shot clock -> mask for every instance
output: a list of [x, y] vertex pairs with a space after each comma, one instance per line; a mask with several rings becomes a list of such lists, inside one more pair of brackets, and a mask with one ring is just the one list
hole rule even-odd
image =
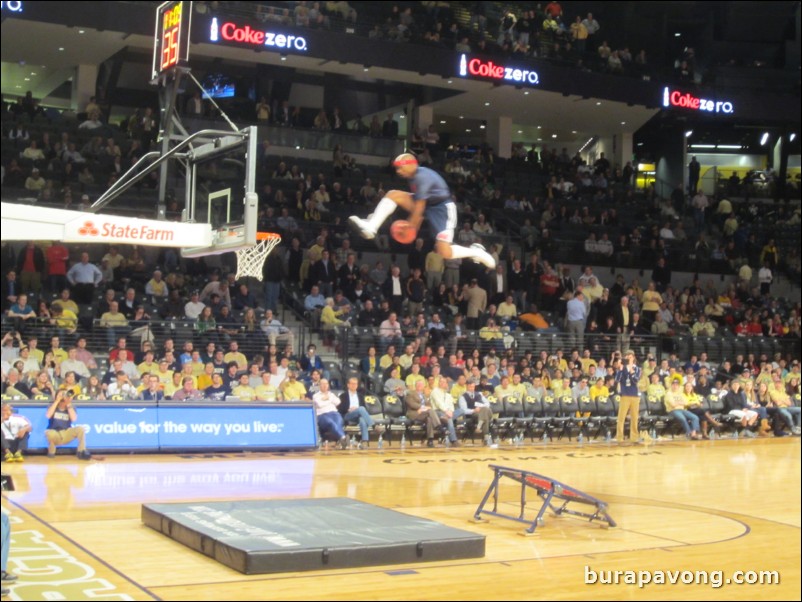
[[186, 1], [169, 1], [161, 4], [156, 10], [156, 22], [154, 38], [154, 48], [152, 74], [152, 78], [155, 79], [188, 60], [189, 50], [189, 38], [192, 10], [192, 2]]

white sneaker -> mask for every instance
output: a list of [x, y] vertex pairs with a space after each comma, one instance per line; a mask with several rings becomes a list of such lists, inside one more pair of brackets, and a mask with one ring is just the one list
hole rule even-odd
[[349, 221], [353, 226], [359, 230], [362, 237], [366, 239], [375, 239], [377, 232], [368, 221], [363, 219], [356, 216], [349, 217]]
[[478, 243], [474, 243], [470, 245], [470, 248], [475, 250], [478, 256], [474, 260], [480, 263], [491, 269], [496, 269], [496, 260], [486, 250], [484, 246]]

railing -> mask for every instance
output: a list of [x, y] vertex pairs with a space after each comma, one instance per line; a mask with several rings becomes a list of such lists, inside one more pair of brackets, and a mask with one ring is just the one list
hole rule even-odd
[[[497, 338], [489, 339], [476, 330], [469, 330], [459, 338], [448, 335], [441, 339], [406, 332], [396, 344], [397, 355], [402, 355], [405, 344], [420, 340], [425, 344], [444, 345], [447, 353], [463, 352], [466, 358], [477, 348], [482, 356], [494, 349], [500, 359], [510, 350], [517, 360], [531, 352], [533, 363], [544, 351], [548, 358], [562, 351], [565, 358], [569, 358], [572, 350], [590, 349], [593, 360], [604, 358], [609, 361], [614, 352], [632, 348], [641, 362], [653, 357], [658, 363], [674, 352], [683, 363], [693, 355], [707, 354], [709, 362], [716, 364], [750, 354], [771, 360], [777, 352], [784, 357], [800, 358], [800, 341], [797, 337], [735, 336], [727, 332], [719, 336], [707, 337], [679, 334], [670, 336], [636, 335], [628, 336], [587, 333], [579, 337], [555, 328], [542, 331], [505, 330]], [[102, 357], [117, 344], [119, 338], [126, 337], [127, 348], [138, 355], [145, 341], [151, 342], [158, 354], [167, 339], [173, 340], [177, 355], [181, 353], [185, 343], [190, 342], [202, 353], [210, 342], [227, 352], [231, 342], [236, 341], [240, 350], [250, 361], [256, 355], [265, 353], [270, 338], [258, 327], [251, 331], [240, 322], [220, 323], [213, 329], [205, 331], [194, 320], [149, 320], [117, 328], [105, 328], [91, 317], [81, 317], [78, 331], [71, 333], [47, 323], [26, 324], [22, 337], [25, 341], [34, 336], [38, 337], [41, 349], [48, 349], [51, 336], [60, 336], [60, 346], [66, 349], [74, 344], [78, 336], [86, 337], [88, 349]], [[336, 349], [341, 370], [345, 370], [367, 355], [369, 347], [374, 346], [381, 355], [391, 341], [381, 338], [378, 328], [354, 326], [321, 332], [324, 340]], [[300, 313], [289, 297], [285, 296], [285, 307], [304, 324], [288, 328], [288, 332], [277, 340], [278, 352], [291, 343], [297, 357], [311, 340], [311, 317]], [[15, 328], [13, 322], [4, 317], [2, 325], [3, 334]]]
[[[800, 343], [798, 338], [751, 337], [737, 337], [728, 333], [721, 336], [706, 337], [681, 334], [668, 336], [644, 335], [633, 335], [627, 336], [586, 333], [580, 338], [555, 328], [544, 331], [528, 331], [514, 330], [503, 332], [501, 338], [489, 339], [482, 337], [479, 331], [469, 330], [460, 338], [449, 336], [438, 342], [444, 345], [448, 354], [462, 351], [467, 359], [476, 348], [483, 357], [493, 348], [500, 359], [509, 350], [513, 350], [515, 358], [520, 358], [530, 351], [535, 361], [544, 351], [548, 358], [561, 350], [567, 361], [574, 349], [580, 350], [589, 349], [594, 360], [605, 358], [608, 362], [614, 352], [633, 349], [640, 362], [652, 357], [658, 362], [675, 352], [682, 363], [692, 356], [707, 353], [709, 362], [716, 364], [752, 353], [759, 357], [764, 354], [770, 359], [777, 353], [798, 357], [800, 353]], [[378, 328], [357, 326], [337, 331], [343, 363], [350, 358], [362, 358], [367, 356], [369, 347], [374, 346], [379, 354], [383, 353], [391, 342], [381, 337]], [[396, 345], [397, 355], [401, 355], [405, 344], [411, 343], [420, 337], [410, 333], [401, 337], [402, 346]]]
[[[215, 327], [205, 330], [197, 321], [188, 319], [162, 320], [149, 320], [130, 323], [126, 326], [105, 327], [100, 325], [100, 321], [91, 316], [81, 315], [79, 319], [78, 331], [71, 332], [42, 320], [25, 325], [22, 335], [24, 342], [33, 337], [38, 337], [40, 349], [48, 349], [51, 337], [59, 336], [61, 348], [67, 349], [74, 344], [79, 336], [87, 339], [87, 349], [96, 354], [105, 356], [117, 343], [120, 338], [126, 338], [126, 349], [138, 357], [145, 342], [150, 342], [157, 354], [154, 359], [158, 361], [166, 339], [172, 339], [175, 345], [176, 361], [186, 342], [192, 342], [194, 348], [203, 354], [208, 343], [214, 343], [217, 349], [222, 349], [227, 353], [231, 342], [237, 342], [240, 350], [250, 361], [257, 354], [265, 354], [271, 338], [260, 328], [258, 320], [253, 330], [241, 322], [216, 323]], [[287, 332], [278, 335], [276, 343], [279, 352], [283, 351], [287, 345], [291, 343], [295, 354], [306, 345], [309, 338], [308, 328], [301, 326], [287, 327]], [[17, 326], [5, 317], [2, 330], [4, 334]]]

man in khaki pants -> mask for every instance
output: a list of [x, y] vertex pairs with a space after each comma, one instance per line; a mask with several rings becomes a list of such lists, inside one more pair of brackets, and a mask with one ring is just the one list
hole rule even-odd
[[640, 394], [638, 386], [641, 376], [641, 368], [637, 365], [634, 351], [627, 349], [624, 355], [623, 365], [619, 366], [615, 374], [615, 385], [620, 398], [616, 437], [618, 443], [624, 443], [624, 428], [627, 415], [630, 415], [630, 442], [637, 443], [640, 437], [638, 429]]
[[68, 389], [58, 390], [54, 401], [46, 412], [46, 416], [49, 420], [48, 427], [45, 433], [48, 443], [48, 457], [53, 458], [56, 452], [56, 446], [65, 445], [76, 439], [78, 440], [77, 454], [78, 460], [91, 460], [91, 454], [86, 450], [85, 437], [85, 432], [82, 428], [73, 426], [73, 422], [77, 420], [77, 414], [72, 404], [74, 395], [73, 391]]

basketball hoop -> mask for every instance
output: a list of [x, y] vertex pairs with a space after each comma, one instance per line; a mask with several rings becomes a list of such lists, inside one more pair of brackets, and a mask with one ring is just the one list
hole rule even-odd
[[281, 237], [278, 233], [262, 232], [257, 232], [256, 236], [257, 240], [256, 244], [250, 247], [243, 248], [236, 251], [237, 259], [237, 268], [236, 279], [243, 277], [252, 277], [258, 279], [259, 281], [263, 280], [263, 265], [265, 260], [268, 255], [281, 241]]

